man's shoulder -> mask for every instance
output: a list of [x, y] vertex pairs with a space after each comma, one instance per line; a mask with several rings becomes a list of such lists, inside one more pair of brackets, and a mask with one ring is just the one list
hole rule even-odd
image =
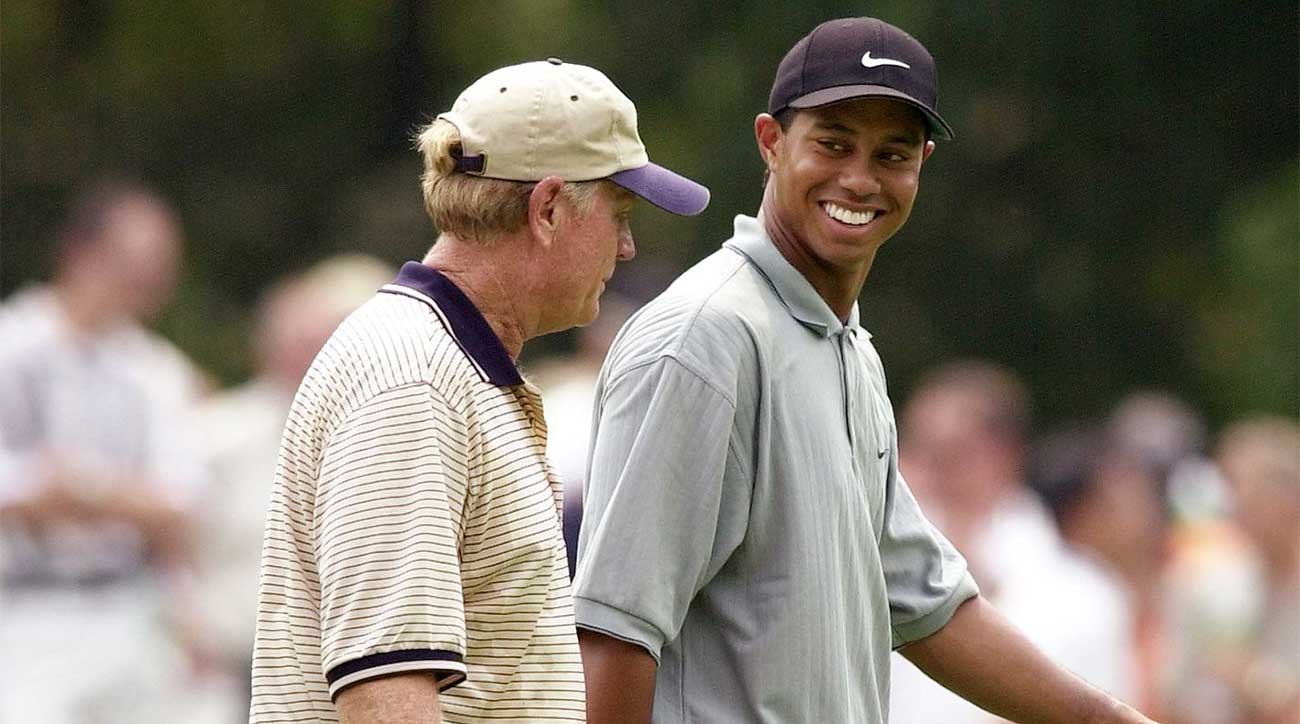
[[37, 376], [43, 376], [53, 369], [52, 362], [77, 350], [94, 349], [95, 355], [105, 360], [119, 372], [119, 381], [129, 381], [152, 398], [182, 405], [197, 401], [206, 390], [208, 383], [202, 370], [170, 339], [134, 321], [125, 320], [95, 333], [77, 333], [72, 327], [49, 287], [30, 287], [16, 293], [0, 305], [0, 338], [7, 341], [0, 348], [0, 369], [11, 371], [18, 369]]
[[124, 355], [140, 377], [142, 385], [152, 388], [160, 394], [170, 394], [176, 404], [186, 405], [196, 403], [207, 392], [210, 383], [202, 369], [179, 347], [168, 338], [142, 326], [131, 324], [122, 329]]
[[17, 292], [0, 302], [0, 339], [5, 339], [5, 344], [0, 346], [0, 361], [15, 361], [43, 348], [57, 343], [66, 325], [58, 311], [53, 295], [47, 287], [28, 287]]
[[767, 336], [775, 308], [780, 303], [759, 271], [742, 254], [724, 246], [684, 272], [669, 288], [636, 313], [623, 327], [610, 351], [605, 370], [614, 374], [648, 364], [664, 357], [672, 357], [705, 377], [718, 373], [730, 377], [736, 368], [752, 362]]
[[418, 300], [401, 295], [380, 292], [346, 318], [325, 343], [308, 371], [304, 386], [317, 388], [322, 394], [345, 397], [358, 404], [394, 389], [420, 384], [436, 388], [445, 397], [480, 380], [463, 352], [436, 314]]

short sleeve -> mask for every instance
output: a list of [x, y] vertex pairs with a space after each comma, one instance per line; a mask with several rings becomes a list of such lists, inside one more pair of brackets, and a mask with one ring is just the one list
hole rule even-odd
[[978, 593], [978, 588], [968, 571], [965, 559], [925, 517], [897, 467], [897, 440], [892, 442], [885, 523], [880, 542], [880, 551], [890, 608], [892, 645], [895, 649], [933, 634], [943, 627], [961, 604]]
[[691, 600], [729, 557], [743, 537], [748, 514], [750, 490], [747, 475], [736, 474], [737, 465], [728, 465], [735, 406], [725, 395], [674, 358], [666, 356], [622, 374], [604, 390], [594, 434], [575, 581], [575, 614], [579, 626], [643, 646], [657, 659], [664, 644], [675, 638], [682, 626]]
[[320, 584], [321, 657], [332, 698], [347, 686], [369, 678], [401, 672], [427, 670], [436, 677], [442, 690], [465, 680], [465, 627], [456, 530], [449, 506], [449, 470], [442, 453], [439, 431], [454, 423], [454, 415], [428, 385], [417, 384], [382, 392], [349, 415], [328, 440], [321, 464], [313, 528]]

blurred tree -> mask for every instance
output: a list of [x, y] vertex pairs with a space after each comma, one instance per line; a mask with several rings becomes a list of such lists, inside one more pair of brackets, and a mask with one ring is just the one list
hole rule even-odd
[[[71, 188], [89, 174], [130, 170], [161, 186], [182, 208], [190, 243], [181, 295], [160, 326], [225, 382], [247, 375], [249, 310], [268, 281], [341, 249], [361, 248], [393, 262], [420, 256], [436, 236], [422, 214], [409, 135], [474, 78], [498, 65], [553, 56], [602, 68], [638, 103], [643, 137], [653, 157], [710, 185], [714, 204], [702, 218], [682, 219], [650, 211], [634, 219], [641, 265], [683, 267], [714, 249], [730, 233], [732, 215], [756, 210], [762, 169], [752, 139], [753, 116], [764, 109], [774, 67], [792, 42], [822, 19], [864, 12], [861, 3], [829, 0], [657, 4], [618, 0], [503, 0], [489, 4], [414, 0], [245, 3], [8, 0], [0, 5], [0, 205], [0, 294], [47, 274], [48, 232]], [[1297, 264], [1297, 12], [1294, 3], [1189, 1], [1180, 3], [881, 0], [869, 10], [922, 38], [939, 61], [942, 109], [959, 134], [929, 161], [912, 221], [879, 259], [863, 298], [863, 316], [888, 364], [899, 398], [924, 368], [952, 355], [992, 357], [1027, 375], [1048, 418], [1095, 413], [1131, 386], [1176, 389], [1221, 420], [1250, 407], [1296, 411]], [[533, 354], [565, 345], [560, 337], [533, 346]]]
[[1295, 286], [1300, 265], [1300, 225], [1297, 221], [1297, 200], [1300, 196], [1300, 165], [1292, 164], [1271, 177], [1231, 193], [1221, 230], [1215, 237], [1214, 250], [1205, 261], [1215, 278], [1214, 290], [1197, 298], [1195, 328], [1181, 351], [1191, 359], [1199, 374], [1196, 381], [1207, 393], [1207, 401], [1219, 418], [1236, 417], [1255, 412], [1293, 414], [1300, 406], [1300, 299]]

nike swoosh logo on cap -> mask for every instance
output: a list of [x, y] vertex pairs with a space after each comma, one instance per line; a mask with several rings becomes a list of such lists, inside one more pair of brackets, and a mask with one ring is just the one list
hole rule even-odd
[[910, 65], [897, 60], [886, 58], [871, 58], [871, 51], [867, 51], [862, 58], [862, 65], [868, 68], [873, 68], [881, 66], [895, 66], [910, 69]]

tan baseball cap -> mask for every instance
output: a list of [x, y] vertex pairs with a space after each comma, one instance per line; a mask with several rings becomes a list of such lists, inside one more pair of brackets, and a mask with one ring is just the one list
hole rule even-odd
[[636, 107], [603, 73], [593, 68], [552, 59], [498, 68], [479, 79], [462, 92], [450, 110], [437, 116], [455, 125], [461, 136], [462, 154], [456, 165], [461, 172], [497, 179], [532, 182], [554, 174], [570, 182], [608, 179], [673, 214], [694, 215], [703, 211], [709, 202], [708, 188], [651, 162], [637, 131]]

